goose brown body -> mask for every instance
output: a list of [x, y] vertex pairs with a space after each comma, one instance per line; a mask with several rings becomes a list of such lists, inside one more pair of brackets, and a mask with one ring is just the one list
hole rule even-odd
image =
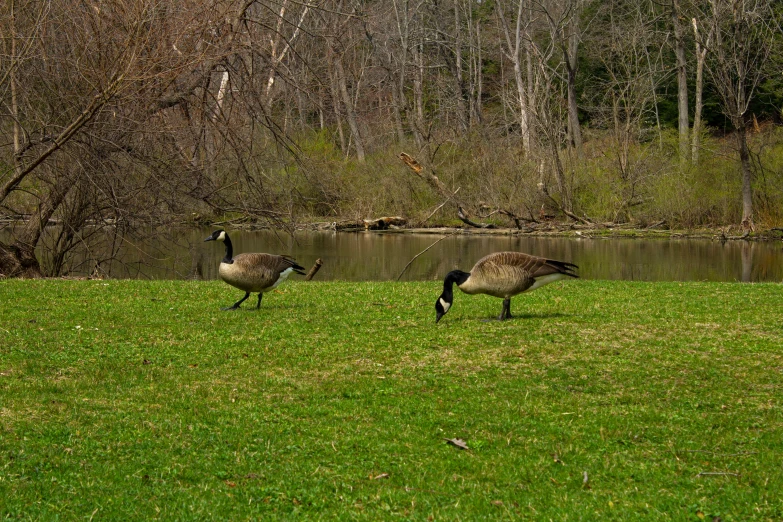
[[235, 310], [248, 298], [251, 292], [258, 292], [258, 301], [256, 309], [260, 307], [263, 293], [275, 288], [284, 281], [293, 271], [304, 276], [303, 267], [297, 264], [295, 260], [287, 256], [261, 253], [245, 253], [234, 256], [232, 243], [227, 233], [223, 230], [216, 230], [204, 241], [220, 241], [224, 243], [227, 253], [220, 263], [218, 273], [224, 282], [241, 290], [245, 291], [245, 296], [232, 306], [223, 310]]
[[276, 288], [288, 276], [280, 277], [288, 269], [301, 268], [294, 260], [286, 256], [258, 253], [244, 253], [234, 256], [231, 263], [223, 261], [219, 266], [219, 275], [224, 282], [246, 292], [265, 292]]
[[500, 298], [509, 298], [534, 288], [539, 279], [552, 279], [553, 276], [560, 279], [568, 277], [576, 277], [574, 273], [569, 273], [574, 265], [518, 252], [500, 252], [486, 255], [476, 263], [470, 271], [470, 275], [463, 283], [458, 285], [461, 291], [468, 294], [485, 294]]
[[453, 285], [456, 284], [461, 291], [468, 294], [485, 294], [504, 299], [503, 306], [499, 319], [503, 320], [511, 317], [510, 308], [510, 300], [513, 296], [536, 289], [549, 283], [562, 279], [579, 277], [573, 270], [579, 267], [573, 264], [517, 252], [500, 252], [486, 255], [474, 265], [470, 272], [455, 270], [448, 273], [444, 280], [444, 288], [435, 305], [437, 322], [448, 312], [453, 302]]

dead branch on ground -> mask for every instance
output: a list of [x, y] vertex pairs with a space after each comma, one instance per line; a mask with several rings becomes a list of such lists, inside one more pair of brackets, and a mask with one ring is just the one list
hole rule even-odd
[[323, 263], [321, 258], [318, 258], [307, 274], [304, 281], [308, 281], [312, 280], [315, 275], [320, 269]]

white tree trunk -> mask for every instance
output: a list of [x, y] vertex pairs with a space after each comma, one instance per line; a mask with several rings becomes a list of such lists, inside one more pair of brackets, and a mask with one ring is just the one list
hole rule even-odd
[[529, 155], [531, 148], [529, 118], [529, 100], [527, 94], [527, 83], [522, 70], [521, 46], [526, 36], [523, 32], [523, 19], [525, 4], [524, 0], [520, 0], [517, 11], [513, 35], [504, 15], [502, 5], [498, 5], [497, 11], [499, 16], [506, 43], [506, 55], [513, 65], [515, 84], [516, 84], [518, 109], [517, 114], [524, 151]]
[[693, 18], [692, 23], [694, 31], [696, 52], [696, 70], [695, 89], [694, 120], [692, 132], [691, 149], [691, 160], [694, 165], [699, 164], [700, 146], [700, 142], [702, 127], [703, 93], [703, 83], [704, 69], [710, 36], [708, 35], [704, 46], [702, 46], [697, 21]]

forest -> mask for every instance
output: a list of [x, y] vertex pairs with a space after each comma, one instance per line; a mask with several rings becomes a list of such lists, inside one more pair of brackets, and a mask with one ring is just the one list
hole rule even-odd
[[156, 229], [209, 223], [250, 224], [290, 230], [315, 223], [399, 215], [416, 226], [486, 224], [522, 229], [548, 222], [598, 227], [612, 225], [682, 229], [712, 227], [750, 234], [783, 226], [783, 102], [782, 3], [772, 0], [113, 0], [5, 0], [0, 9], [0, 275], [9, 276], [62, 275], [75, 248], [107, 249]]

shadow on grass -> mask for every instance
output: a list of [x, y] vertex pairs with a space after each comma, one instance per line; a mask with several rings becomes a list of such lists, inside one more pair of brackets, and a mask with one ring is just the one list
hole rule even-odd
[[[570, 314], [565, 314], [558, 312], [551, 313], [517, 313], [504, 321], [514, 321], [536, 319], [548, 319], [564, 317], [570, 317]], [[490, 318], [486, 318], [481, 321], [485, 322], [492, 322], [494, 321], [501, 322], [496, 315]]]

